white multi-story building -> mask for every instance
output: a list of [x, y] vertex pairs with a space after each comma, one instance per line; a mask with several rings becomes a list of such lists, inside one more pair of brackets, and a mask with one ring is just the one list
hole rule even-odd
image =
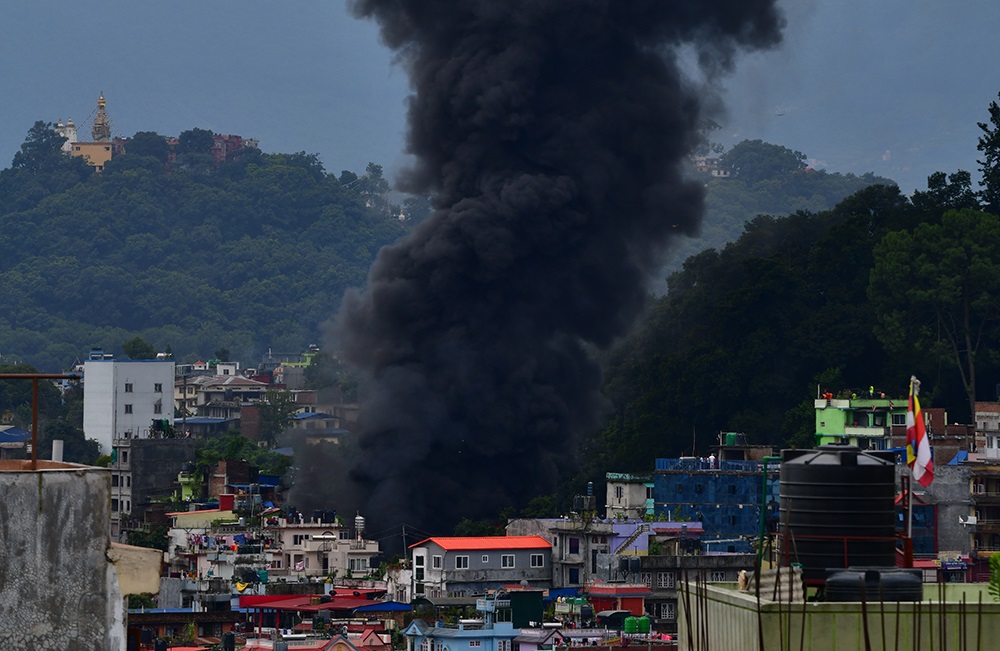
[[84, 436], [98, 442], [102, 454], [110, 454], [112, 458], [109, 467], [112, 473], [111, 514], [111, 536], [116, 541], [124, 540], [123, 522], [130, 517], [133, 507], [133, 483], [137, 478], [133, 476], [132, 442], [137, 439], [160, 438], [173, 427], [174, 411], [173, 394], [174, 364], [173, 360], [116, 360], [99, 353], [93, 353], [84, 363]]
[[113, 360], [93, 355], [84, 364], [84, 433], [87, 438], [98, 440], [102, 454], [111, 454], [115, 439], [148, 437], [153, 430], [153, 422], [166, 419], [172, 426], [174, 417], [174, 362], [170, 360]]

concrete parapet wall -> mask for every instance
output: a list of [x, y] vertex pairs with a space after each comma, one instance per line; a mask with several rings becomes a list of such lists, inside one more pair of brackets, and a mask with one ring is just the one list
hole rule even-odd
[[925, 599], [921, 602], [842, 602], [778, 603], [761, 599], [759, 603], [753, 594], [705, 584], [681, 590], [678, 601], [678, 617], [680, 648], [709, 649], [716, 651], [742, 651], [759, 648], [760, 631], [763, 631], [764, 649], [800, 649], [804, 651], [849, 651], [869, 649], [873, 651], [915, 649], [926, 651], [945, 651], [949, 649], [992, 649], [1000, 637], [1000, 603], [992, 602], [987, 594], [965, 595], [965, 600], [950, 601], [947, 592], [943, 601], [939, 600], [936, 585], [925, 585]]
[[124, 649], [123, 605], [115, 572], [107, 557], [109, 546], [110, 473], [104, 469], [70, 464], [39, 461], [37, 470], [30, 470], [30, 462], [0, 464], [0, 488], [4, 496], [0, 504], [0, 631], [0, 649], [64, 650], [69, 649]]

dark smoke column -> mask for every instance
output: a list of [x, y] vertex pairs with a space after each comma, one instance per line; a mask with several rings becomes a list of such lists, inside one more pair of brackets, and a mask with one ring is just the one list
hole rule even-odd
[[377, 19], [384, 39], [408, 69], [415, 93], [410, 101], [408, 148], [418, 161], [404, 180], [411, 192], [434, 192], [436, 212], [401, 242], [380, 252], [363, 293], [348, 296], [340, 311], [336, 346], [366, 375], [362, 441], [365, 460], [353, 467], [350, 480], [367, 516], [387, 525], [403, 521], [443, 534], [462, 517], [483, 517], [552, 489], [562, 466], [573, 463], [579, 437], [601, 425], [600, 373], [589, 352], [607, 347], [628, 329], [645, 305], [648, 279], [672, 236], [696, 231], [703, 205], [700, 185], [682, 179], [679, 167], [697, 140], [702, 101], [700, 91], [684, 77], [675, 60], [677, 47], [691, 46], [708, 80], [729, 69], [737, 49], [773, 46], [780, 40], [781, 18], [772, 3], [762, 0], [359, 0], [351, 6], [356, 15]]

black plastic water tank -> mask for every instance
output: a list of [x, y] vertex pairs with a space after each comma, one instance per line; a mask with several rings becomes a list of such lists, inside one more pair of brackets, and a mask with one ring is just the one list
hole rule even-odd
[[895, 565], [895, 455], [888, 451], [862, 451], [852, 446], [823, 446], [814, 450], [783, 450], [780, 477], [781, 528], [784, 538], [785, 551], [789, 560], [803, 564], [803, 578], [810, 583], [824, 583], [827, 568], [870, 567], [891, 567]]
[[920, 569], [889, 568], [850, 568], [846, 570], [830, 570], [825, 583], [825, 597], [828, 602], [855, 602], [864, 600], [870, 602], [883, 601], [887, 602], [916, 601], [922, 600], [922, 578]]

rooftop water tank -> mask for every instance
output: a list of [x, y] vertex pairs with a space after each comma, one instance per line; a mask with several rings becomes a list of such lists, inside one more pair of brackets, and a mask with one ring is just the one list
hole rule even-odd
[[789, 561], [802, 563], [804, 581], [820, 585], [825, 581], [827, 568], [870, 567], [895, 567], [895, 455], [889, 451], [862, 451], [855, 447], [831, 445], [812, 450], [783, 450], [780, 474], [781, 530], [784, 537], [783, 545]]

